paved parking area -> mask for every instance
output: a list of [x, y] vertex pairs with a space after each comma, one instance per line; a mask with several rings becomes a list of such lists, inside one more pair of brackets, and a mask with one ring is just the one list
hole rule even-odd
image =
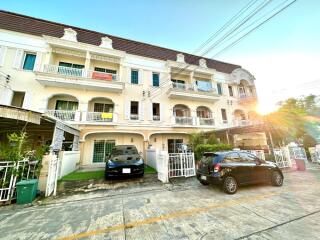
[[286, 173], [284, 186], [280, 188], [264, 185], [240, 188], [236, 195], [226, 195], [215, 187], [200, 185], [196, 179], [176, 180], [171, 184], [163, 185], [159, 183], [155, 183], [105, 191], [94, 192], [55, 199], [48, 202], [44, 205], [16, 209], [6, 208], [0, 208], [0, 239], [171, 239], [314, 239], [320, 239], [320, 170], [309, 170], [305, 172], [296, 172]]

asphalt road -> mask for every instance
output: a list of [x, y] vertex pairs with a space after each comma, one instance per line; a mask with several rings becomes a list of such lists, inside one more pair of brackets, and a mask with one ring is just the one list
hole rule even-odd
[[177, 180], [172, 184], [163, 185], [159, 183], [153, 183], [141, 185], [133, 185], [118, 189], [81, 194], [49, 200], [43, 205], [29, 207], [0, 208], [0, 239], [140, 239], [266, 239], [320, 239], [320, 170], [310, 170], [306, 172], [296, 172], [286, 173], [284, 186], [276, 187], [265, 185], [253, 186], [241, 188], [235, 195], [226, 195], [217, 188], [199, 184], [196, 179]]

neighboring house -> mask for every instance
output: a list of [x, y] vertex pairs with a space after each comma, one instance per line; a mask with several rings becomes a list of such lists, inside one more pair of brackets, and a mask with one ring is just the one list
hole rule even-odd
[[175, 152], [180, 143], [188, 141], [188, 134], [201, 131], [209, 131], [240, 126], [251, 125], [257, 100], [254, 78], [251, 73], [237, 65], [222, 62], [152, 45], [97, 32], [3, 11], [0, 11], [0, 71], [11, 76], [9, 83], [0, 84], [0, 104], [8, 105], [38, 111], [76, 126], [80, 131], [81, 165], [101, 163], [105, 160], [105, 156], [115, 144], [134, 144], [143, 153], [148, 147]]

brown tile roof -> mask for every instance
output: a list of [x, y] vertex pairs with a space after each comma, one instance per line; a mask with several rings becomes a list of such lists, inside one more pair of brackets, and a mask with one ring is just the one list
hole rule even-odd
[[[79, 42], [95, 45], [100, 45], [101, 37], [107, 36], [113, 40], [113, 48], [119, 50], [132, 54], [152, 58], [163, 60], [176, 60], [176, 55], [181, 52], [149, 44], [126, 39], [102, 33], [62, 24], [40, 19], [5, 11], [0, 10], [0, 29], [2, 29], [39, 36], [47, 35], [59, 38], [63, 36], [64, 28], [72, 28], [78, 33], [77, 36]], [[207, 66], [221, 72], [230, 73], [235, 69], [240, 67], [240, 66], [222, 62], [211, 59], [205, 58], [207, 62]], [[201, 57], [182, 52], [185, 56], [186, 63], [198, 65]]]

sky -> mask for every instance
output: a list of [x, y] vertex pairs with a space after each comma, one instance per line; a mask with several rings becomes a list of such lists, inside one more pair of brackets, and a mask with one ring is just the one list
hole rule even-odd
[[[95, 0], [88, 1], [82, 0], [73, 1], [69, 0], [42, 1], [38, 0], [0, 0], [0, 9], [19, 13], [58, 22], [98, 31], [113, 35], [157, 45], [186, 52], [192, 53], [211, 36], [215, 33], [242, 8], [252, 0], [163, 0], [159, 1], [141, 0], [130, 1]], [[261, 112], [267, 112], [275, 109], [276, 103], [289, 97], [297, 97], [301, 95], [320, 94], [320, 0], [298, 0], [298, 1], [245, 38], [233, 47], [216, 56], [219, 51], [246, 32], [236, 36], [211, 50], [205, 57], [213, 57], [218, 60], [237, 64], [250, 71], [255, 77]], [[260, 4], [264, 2], [269, 3], [258, 14], [246, 23], [249, 24], [265, 14], [281, 3], [288, 3], [293, 0], [257, 0], [256, 4], [252, 6], [251, 11]], [[211, 44], [220, 39], [216, 38]]]

